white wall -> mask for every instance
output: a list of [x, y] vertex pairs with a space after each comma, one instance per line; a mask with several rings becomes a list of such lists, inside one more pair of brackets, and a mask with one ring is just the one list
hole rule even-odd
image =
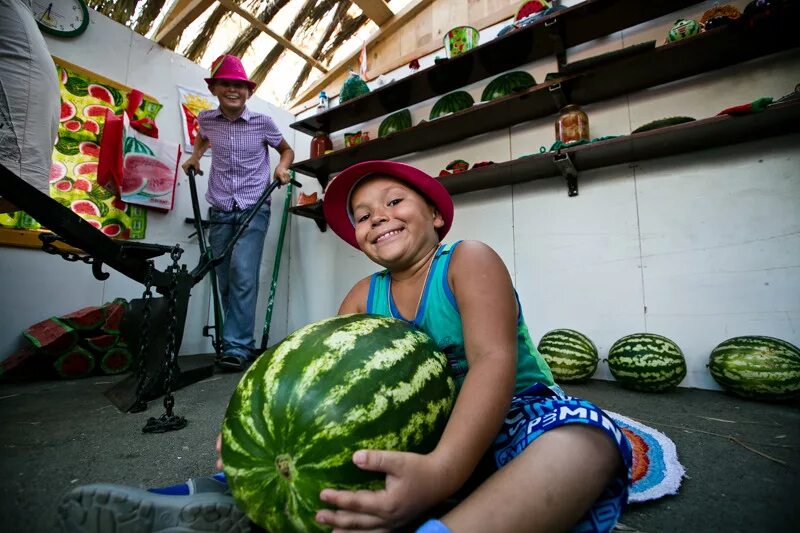
[[[180, 143], [180, 115], [176, 85], [204, 89], [207, 70], [133, 32], [128, 28], [90, 10], [91, 22], [85, 34], [73, 39], [46, 38], [52, 54], [101, 75], [154, 96], [164, 105], [157, 119], [161, 137]], [[89, 305], [99, 305], [116, 297], [141, 298], [143, 286], [112, 270], [110, 278], [103, 282], [94, 279], [88, 265], [70, 263], [37, 250], [2, 247], [0, 251], [0, 292], [5, 313], [0, 326], [0, 359], [7, 357], [23, 342], [21, 331], [32, 324], [55, 315], [64, 314]], [[148, 212], [146, 242], [170, 245], [177, 243], [185, 250], [181, 261], [192, 268], [197, 264], [199, 253], [197, 240], [187, 238], [195, 230], [183, 220], [192, 216], [188, 179], [181, 174], [177, 185], [175, 208], [167, 214]], [[209, 341], [202, 337], [202, 327], [209, 321], [210, 283], [207, 278], [193, 288], [180, 354], [209, 353], [213, 351]], [[260, 339], [273, 265], [274, 252], [283, 208], [284, 188], [273, 194], [273, 212], [261, 267], [261, 287], [256, 318], [256, 342]], [[287, 297], [290, 237], [286, 239], [270, 338], [277, 340], [286, 335]], [[289, 144], [294, 145], [294, 130], [289, 128], [293, 115], [254, 97], [247, 103], [251, 109], [271, 115], [276, 121]], [[207, 217], [207, 204], [204, 197], [206, 187], [203, 177], [198, 179], [202, 216]], [[168, 266], [168, 257], [157, 260], [157, 268]], [[207, 156], [203, 161], [206, 172], [211, 162]], [[277, 152], [271, 151], [273, 167], [277, 160]]]
[[[535, 341], [552, 328], [576, 328], [593, 338], [603, 358], [614, 341], [626, 334], [645, 331], [666, 335], [678, 343], [686, 354], [689, 372], [682, 386], [718, 389], [705, 367], [710, 349], [731, 336], [754, 334], [776, 336], [800, 346], [800, 135], [792, 135], [581, 173], [578, 197], [568, 198], [563, 180], [557, 178], [455, 196], [456, 219], [448, 240], [479, 239], [493, 246], [505, 261], [515, 281]], [[792, 91], [799, 81], [800, 54], [795, 50], [586, 107], [593, 137], [626, 134], [651, 120], [677, 115], [708, 117], [729, 106], [745, 103], [763, 96], [779, 97]], [[293, 219], [289, 320], [289, 330], [336, 312], [340, 300], [357, 280], [375, 270], [376, 266], [329, 232], [321, 234], [311, 220]], [[452, 159], [508, 161], [553, 144], [553, 117], [548, 117], [402, 158], [435, 176]], [[714, 2], [706, 2], [568, 51], [572, 61], [654, 39], [660, 44], [677, 18], [699, 18]], [[553, 58], [522, 66], [540, 82], [556, 67]], [[427, 117], [435, 98], [411, 107], [414, 124]], [[298, 160], [308, 156], [308, 137], [297, 133]], [[374, 139], [382, 117], [347, 130], [367, 129]], [[477, 102], [488, 79], [466, 87]], [[504, 24], [482, 31], [482, 43], [491, 39]], [[343, 131], [332, 135], [335, 149], [342, 146]], [[606, 365], [601, 364], [596, 377], [611, 378]], [[407, 74], [404, 68], [384, 76], [389, 79]], [[430, 65], [438, 52], [420, 61], [423, 67]], [[317, 186], [315, 179], [304, 178], [311, 188]], [[747, 1], [735, 1], [741, 10]]]

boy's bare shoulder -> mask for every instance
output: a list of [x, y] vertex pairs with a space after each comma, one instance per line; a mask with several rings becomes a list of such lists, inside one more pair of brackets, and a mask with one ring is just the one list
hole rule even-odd
[[371, 276], [367, 276], [358, 282], [353, 286], [345, 297], [340, 306], [338, 314], [362, 313], [366, 312], [366, 303], [369, 291]]
[[451, 264], [450, 273], [457, 275], [462, 272], [469, 273], [486, 269], [499, 268], [506, 269], [505, 265], [500, 257], [495, 250], [485, 243], [474, 240], [464, 240], [454, 250]]

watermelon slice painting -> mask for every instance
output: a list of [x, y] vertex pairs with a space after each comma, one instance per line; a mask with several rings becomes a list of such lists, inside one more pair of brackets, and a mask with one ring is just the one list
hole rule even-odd
[[123, 171], [123, 180], [122, 195], [127, 196], [138, 192], [147, 196], [163, 196], [173, 191], [175, 182], [175, 172], [158, 159], [150, 155], [130, 153], [125, 156]]

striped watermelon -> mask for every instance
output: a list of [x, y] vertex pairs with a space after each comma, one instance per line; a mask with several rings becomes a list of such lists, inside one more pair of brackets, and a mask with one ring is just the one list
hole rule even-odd
[[713, 378], [725, 389], [740, 396], [757, 399], [774, 400], [791, 398], [800, 394], [800, 349], [788, 342], [775, 338], [764, 336], [742, 336], [729, 339], [716, 346], [710, 354], [708, 367]]
[[447, 94], [436, 101], [429, 114], [429, 119], [433, 120], [446, 114], [455, 113], [473, 106], [474, 100], [470, 93], [462, 90]]
[[222, 458], [233, 495], [250, 519], [271, 532], [329, 531], [313, 519], [323, 505], [318, 496], [323, 487], [346, 489], [382, 489], [383, 476], [357, 469], [352, 462], [352, 452], [361, 449], [389, 449], [428, 453], [436, 446], [455, 399], [455, 384], [448, 372], [447, 360], [428, 336], [400, 320], [372, 315], [345, 315], [304, 326], [261, 356], [246, 372], [230, 400], [222, 428]]
[[580, 332], [569, 329], [558, 329], [547, 332], [541, 339], [538, 346], [538, 350], [547, 362], [556, 380], [560, 382], [579, 382], [587, 380], [595, 373], [598, 363], [598, 355], [597, 348], [591, 340]]
[[659, 392], [674, 388], [682, 381], [686, 374], [686, 364], [682, 351], [674, 342], [667, 338], [659, 335], [648, 333], [639, 333], [626, 336], [615, 342], [610, 349], [607, 361], [612, 374], [624, 387], [639, 391], [650, 392]]

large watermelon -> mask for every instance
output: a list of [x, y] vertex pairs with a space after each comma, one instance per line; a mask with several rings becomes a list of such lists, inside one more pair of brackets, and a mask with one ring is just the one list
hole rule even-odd
[[546, 333], [541, 339], [538, 346], [539, 353], [544, 357], [550, 368], [555, 379], [559, 382], [579, 382], [587, 380], [595, 373], [598, 363], [598, 355], [597, 348], [591, 340], [580, 332], [569, 329], [556, 329]]
[[345, 315], [304, 326], [261, 356], [244, 375], [231, 398], [222, 426], [222, 458], [231, 490], [239, 505], [254, 522], [272, 532], [329, 531], [313, 519], [323, 504], [318, 497], [322, 488], [359, 489], [382, 489], [383, 476], [353, 466], [352, 455], [358, 449], [388, 449], [428, 453], [436, 446], [455, 399], [455, 385], [448, 371], [447, 360], [428, 336], [400, 320], [372, 315]]
[[710, 354], [708, 367], [713, 378], [725, 389], [740, 396], [757, 399], [774, 400], [790, 398], [800, 394], [800, 348], [780, 339], [764, 336], [742, 336], [729, 339], [716, 346]]
[[366, 82], [356, 73], [351, 71], [350, 74], [343, 84], [339, 94], [339, 103], [341, 104], [362, 95], [371, 92]]
[[624, 387], [639, 391], [650, 392], [659, 392], [674, 388], [682, 381], [686, 374], [686, 364], [682, 351], [674, 342], [667, 338], [659, 335], [648, 333], [639, 333], [626, 336], [615, 342], [610, 349], [607, 361], [612, 374]]

